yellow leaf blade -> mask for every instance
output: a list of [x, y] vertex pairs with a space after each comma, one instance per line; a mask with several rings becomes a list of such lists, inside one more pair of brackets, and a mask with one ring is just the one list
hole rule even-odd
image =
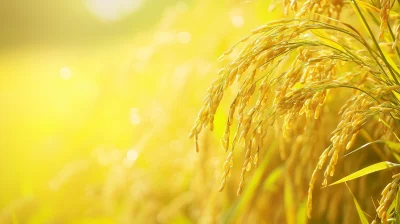
[[362, 224], [369, 224], [369, 222], [360, 206], [357, 200], [351, 190], [348, 186], [346, 182], [346, 185], [351, 194], [353, 201], [356, 207], [357, 212], [359, 216], [360, 220]]
[[383, 161], [372, 165], [357, 171], [335, 182], [329, 185], [330, 186], [345, 182], [351, 180], [376, 172], [387, 169], [388, 168], [399, 166], [399, 164], [392, 163], [387, 161]]
[[284, 205], [285, 209], [286, 221], [288, 224], [294, 224], [296, 220], [295, 214], [296, 216], [294, 204], [295, 206], [293, 191], [293, 185], [288, 175], [285, 179], [284, 188]]

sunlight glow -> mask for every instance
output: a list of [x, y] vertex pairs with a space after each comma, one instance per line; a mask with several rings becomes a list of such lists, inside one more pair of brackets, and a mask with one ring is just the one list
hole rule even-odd
[[66, 80], [67, 79], [71, 78], [72, 74], [72, 72], [68, 67], [64, 67], [60, 69], [60, 77]]
[[186, 44], [190, 42], [191, 40], [191, 34], [188, 32], [180, 32], [178, 35], [178, 41], [181, 43]]
[[244, 20], [242, 16], [233, 16], [231, 19], [232, 24], [236, 27], [238, 28], [243, 26], [244, 24]]
[[132, 149], [128, 151], [126, 157], [127, 155], [127, 159], [130, 160], [134, 161], [135, 160], [138, 158], [138, 153], [134, 150]]
[[132, 149], [128, 151], [125, 158], [124, 158], [122, 162], [125, 167], [128, 168], [132, 167], [132, 166], [137, 159], [138, 157], [138, 152], [133, 149]]
[[188, 6], [186, 2], [180, 1], [182, 2], [178, 2], [176, 6], [176, 10], [181, 13], [184, 13], [188, 11]]
[[143, 0], [86, 0], [86, 4], [88, 9], [97, 17], [102, 20], [106, 22], [111, 22], [119, 20], [132, 13], [138, 9], [142, 1]]
[[130, 120], [132, 124], [136, 125], [140, 123], [141, 121], [141, 119], [138, 113], [138, 109], [136, 108], [132, 108], [130, 111]]

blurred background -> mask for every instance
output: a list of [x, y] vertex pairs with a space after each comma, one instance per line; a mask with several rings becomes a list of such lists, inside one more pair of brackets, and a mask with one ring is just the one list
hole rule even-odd
[[215, 0], [76, 0], [61, 1], [40, 0], [2, 1], [0, 9], [0, 109], [0, 146], [2, 153], [0, 160], [0, 223], [167, 223], [216, 222], [236, 200], [234, 187], [224, 193], [217, 193], [224, 155], [218, 143], [226, 121], [224, 108], [216, 117], [216, 131], [202, 137], [202, 153], [196, 154], [193, 141], [187, 138], [209, 84], [215, 78], [218, 68], [217, 58], [227, 49], [254, 28], [281, 15], [281, 10], [270, 11], [269, 1]]

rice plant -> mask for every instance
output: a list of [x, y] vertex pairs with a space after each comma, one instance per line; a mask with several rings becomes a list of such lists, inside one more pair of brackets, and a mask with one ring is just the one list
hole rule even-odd
[[[221, 139], [222, 148], [228, 153], [223, 166], [219, 192], [226, 187], [234, 167], [239, 166], [237, 194], [241, 194], [245, 188], [246, 177], [252, 168], [267, 155], [269, 146], [275, 143], [287, 175], [284, 182], [285, 196], [289, 194], [293, 180], [295, 185], [300, 187], [306, 185], [305, 189], [300, 188], [296, 191], [307, 191], [307, 214], [310, 219], [313, 215], [313, 204], [319, 200], [328, 200], [326, 210], [322, 209], [319, 213], [324, 214], [339, 207], [334, 197], [313, 197], [314, 188], [322, 186], [324, 192], [329, 186], [353, 180], [378, 171], [390, 173], [387, 169], [399, 166], [400, 159], [399, 155], [400, 141], [398, 134], [400, 118], [400, 52], [398, 46], [400, 35], [400, 25], [399, 2], [387, 0], [375, 1], [348, 0], [326, 1], [322, 0], [292, 1], [284, 0], [283, 5], [286, 18], [270, 22], [253, 30], [235, 45], [222, 54], [219, 61], [227, 64], [218, 72], [218, 78], [210, 85], [194, 126], [188, 136], [195, 139], [196, 151], [202, 151], [198, 136], [204, 128], [214, 129], [214, 118], [228, 88], [232, 87], [236, 95], [231, 101], [226, 117], [225, 131]], [[384, 177], [376, 177], [377, 187], [382, 191], [380, 200], [371, 202], [370, 196], [374, 196], [372, 188], [364, 190], [362, 202], [375, 207], [376, 214], [370, 214], [368, 219], [353, 195], [354, 200], [361, 222], [400, 223], [398, 197], [399, 175], [392, 169], [393, 175], [392, 180], [387, 184]], [[353, 173], [335, 182], [331, 181], [337, 170], [340, 174]], [[284, 203], [286, 214], [290, 209], [290, 203]], [[290, 215], [286, 215], [285, 222], [290, 222]], [[241, 165], [236, 165], [238, 159], [242, 160]], [[359, 189], [367, 187], [360, 183]], [[353, 161], [346, 160], [353, 155]], [[364, 168], [366, 162], [371, 164]]]

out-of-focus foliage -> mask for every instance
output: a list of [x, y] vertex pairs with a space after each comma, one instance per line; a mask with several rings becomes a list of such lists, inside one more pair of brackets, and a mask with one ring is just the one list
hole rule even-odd
[[[241, 179], [240, 174], [246, 151], [239, 145], [235, 150], [235, 164], [222, 192], [218, 192], [226, 154], [220, 147], [219, 139], [224, 133], [229, 107], [241, 85], [235, 84], [225, 91], [224, 99], [214, 119], [214, 132], [200, 135], [200, 153], [196, 154], [194, 143], [187, 138], [196, 113], [200, 109], [205, 90], [226, 62], [217, 63], [218, 57], [255, 28], [271, 20], [283, 17], [282, 2], [229, 0], [135, 0], [108, 0], [34, 1], [18, 0], [5, 3], [0, 7], [2, 36], [0, 43], [0, 103], [2, 111], [0, 118], [1, 133], [0, 146], [3, 151], [0, 161], [0, 223], [339, 223], [354, 223], [374, 219], [375, 205], [384, 183], [389, 182], [391, 173], [379, 172], [364, 176], [367, 172], [354, 174], [361, 177], [348, 182], [350, 192], [343, 183], [323, 189], [315, 186], [313, 218], [307, 220], [307, 191], [312, 172], [340, 118], [337, 114], [344, 100], [356, 93], [351, 90], [333, 90], [319, 120], [300, 118], [291, 128], [286, 139], [281, 137], [281, 119], [269, 130], [258, 156], [258, 164], [250, 166], [245, 179]], [[381, 152], [384, 145], [396, 152], [397, 144], [393, 138], [363, 147], [363, 153], [347, 156], [337, 169], [336, 180], [386, 159], [393, 159], [390, 151]], [[360, 147], [377, 136], [369, 130], [382, 130], [383, 124], [371, 124], [361, 131], [355, 145]], [[346, 1], [344, 16], [358, 28], [362, 26], [351, 12], [351, 6]], [[355, 67], [345, 66], [338, 68], [339, 72], [353, 71]], [[236, 196], [238, 184], [245, 186], [240, 196]], [[289, 62], [284, 61], [279, 69], [290, 68]], [[333, 41], [325, 40], [326, 45], [338, 47]], [[374, 165], [368, 172], [384, 169]], [[234, 60], [234, 56], [227, 56], [227, 62]], [[397, 205], [391, 207], [391, 211], [398, 211]], [[293, 88], [301, 89], [304, 85], [298, 84]], [[322, 37], [326, 33], [315, 31]], [[303, 132], [306, 123], [310, 128]], [[380, 31], [376, 24], [373, 31]], [[395, 178], [393, 186], [399, 182]]]
[[119, 20], [108, 20], [92, 13], [87, 7], [88, 1], [43, 1], [10, 1], [2, 8], [2, 31], [0, 70], [1, 139], [0, 144], [3, 154], [0, 160], [0, 223], [162, 223], [213, 222], [224, 219], [237, 199], [233, 192], [217, 193], [220, 171], [223, 160], [216, 136], [223, 132], [223, 120], [217, 119], [216, 134], [205, 136], [206, 152], [196, 155], [192, 141], [186, 138], [192, 123], [192, 115], [199, 109], [204, 89], [210, 82], [219, 65], [215, 61], [223, 51], [253, 28], [280, 14], [268, 12], [269, 2], [219, 1], [206, 0], [198, 1], [142, 1], [135, 11]]

